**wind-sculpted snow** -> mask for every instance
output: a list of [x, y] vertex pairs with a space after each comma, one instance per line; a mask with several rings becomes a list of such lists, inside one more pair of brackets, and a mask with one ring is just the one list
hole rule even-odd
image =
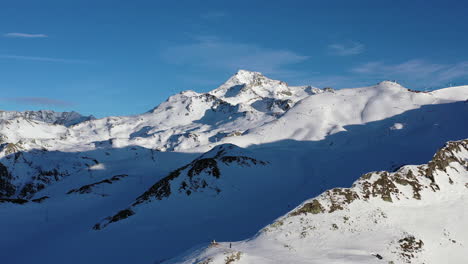
[[468, 240], [468, 233], [465, 227], [468, 217], [464, 212], [468, 209], [466, 201], [468, 194], [468, 139], [460, 141], [450, 142], [437, 152], [428, 164], [416, 166], [412, 165], [404, 166], [393, 172], [382, 171], [367, 173], [357, 180], [351, 188], [335, 188], [327, 191], [313, 199], [308, 200], [292, 211], [261, 230], [257, 236], [250, 240], [212, 244], [204, 249], [188, 253], [184, 256], [162, 263], [202, 263], [223, 264], [228, 262], [230, 254], [240, 256], [230, 263], [380, 263], [467, 263], [466, 247]]

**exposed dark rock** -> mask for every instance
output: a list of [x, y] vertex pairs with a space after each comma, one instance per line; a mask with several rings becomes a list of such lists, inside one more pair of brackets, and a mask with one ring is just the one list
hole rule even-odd
[[120, 211], [110, 219], [110, 223], [119, 221], [127, 218], [135, 214], [131, 209], [125, 209]]
[[223, 156], [222, 158], [221, 156], [221, 161], [226, 164], [236, 162], [241, 165], [249, 166], [250, 165], [249, 162], [255, 165], [259, 164], [261, 165], [265, 165], [268, 163], [266, 162], [254, 159], [250, 157], [242, 156]]
[[225, 260], [225, 264], [230, 264], [235, 262], [239, 260], [240, 260], [241, 256], [242, 253], [238, 251], [236, 252], [235, 252], [227, 256], [226, 256]]
[[425, 171], [425, 176], [431, 180], [431, 181], [435, 183], [434, 174], [435, 171], [438, 170], [446, 172], [446, 168], [449, 167], [451, 162], [458, 162], [462, 164], [466, 164], [467, 162], [458, 159], [453, 153], [461, 151], [461, 146], [468, 150], [468, 140], [462, 140], [460, 141], [448, 142], [445, 147], [441, 149], [434, 155], [433, 159], [429, 162]]
[[[136, 206], [152, 199], [161, 200], [170, 196], [172, 191], [177, 190], [181, 193], [184, 193], [188, 196], [202, 189], [208, 188], [217, 193], [218, 194], [222, 191], [216, 186], [209, 186], [206, 179], [199, 176], [204, 174], [212, 176], [216, 179], [221, 178], [221, 172], [218, 165], [218, 161], [227, 164], [236, 163], [242, 166], [247, 166], [259, 164], [263, 165], [267, 164], [266, 162], [257, 160], [246, 156], [225, 156], [228, 150], [237, 146], [232, 145], [225, 146], [218, 146], [214, 149], [219, 149], [214, 156], [210, 155], [213, 153], [208, 152], [188, 164], [173, 171], [167, 176], [157, 182], [141, 195], [137, 197], [135, 202], [131, 206]], [[120, 216], [125, 215], [125, 209], [113, 217], [108, 219], [108, 223], [114, 222], [120, 220]], [[179, 177], [184, 177], [179, 186], [175, 186], [175, 190], [171, 188], [172, 181]], [[93, 228], [98, 230], [103, 227], [99, 224]], [[85, 192], [89, 186], [83, 186]], [[133, 214], [133, 211], [126, 209], [132, 211], [127, 217]]]
[[[465, 166], [468, 171], [468, 161], [458, 159], [455, 153], [463, 150], [461, 148], [468, 149], [468, 140], [461, 140], [447, 143], [447, 145], [438, 151], [431, 161], [426, 165], [418, 166], [417, 169], [418, 176], [415, 176], [412, 168], [400, 167], [397, 171], [392, 173], [386, 172], [373, 172], [364, 174], [355, 182], [351, 188], [337, 188], [327, 191], [311, 202], [305, 204], [299, 209], [289, 214], [289, 216], [295, 216], [308, 213], [316, 214], [326, 212], [332, 213], [335, 211], [344, 209], [346, 205], [357, 199], [369, 200], [374, 197], [379, 197], [383, 200], [389, 202], [393, 202], [393, 197], [398, 199], [402, 194], [397, 186], [410, 186], [413, 192], [412, 199], [421, 200], [421, 191], [425, 188], [430, 188], [434, 191], [440, 190], [434, 177], [435, 170], [445, 171], [452, 161]], [[430, 184], [422, 182], [423, 176], [431, 180]], [[448, 181], [454, 184], [452, 179], [448, 177]], [[468, 182], [464, 186], [468, 188]]]
[[180, 172], [184, 170], [191, 164], [189, 164], [174, 171], [164, 178], [160, 180], [149, 189], [136, 199], [136, 202], [131, 205], [134, 206], [142, 203], [146, 201], [147, 201], [153, 197], [157, 199], [157, 200], [161, 200], [166, 197], [168, 197], [171, 193], [171, 187], [170, 182], [176, 178], [182, 173]]
[[16, 187], [11, 183], [12, 177], [7, 168], [1, 162], [0, 164], [0, 197], [10, 197], [14, 195], [16, 191]]
[[26, 184], [25, 185], [21, 190], [19, 196], [22, 197], [26, 198], [34, 196], [33, 195], [33, 194], [45, 188], [45, 186], [43, 183], [39, 182], [40, 183], [35, 182], [31, 182]]
[[32, 202], [41, 203], [45, 200], [51, 197], [48, 196], [44, 196], [36, 199], [31, 200]]
[[392, 180], [389, 177], [387, 172], [385, 172], [381, 174], [379, 179], [375, 181], [372, 185], [372, 195], [375, 197], [380, 196], [383, 200], [388, 202], [392, 202], [392, 198], [391, 193], [397, 194], [399, 191]]
[[19, 152], [22, 148], [20, 143], [14, 144], [16, 143], [6, 143], [2, 145], [0, 151], [3, 151], [5, 155], [6, 156], [15, 153]]
[[297, 216], [297, 215], [310, 213], [314, 214], [323, 213], [325, 210], [318, 200], [314, 199], [313, 201], [305, 204], [302, 207], [295, 211], [291, 213], [290, 212], [290, 216]]
[[355, 199], [359, 199], [359, 197], [356, 192], [352, 191], [351, 189], [345, 188], [335, 188], [330, 191], [327, 191], [327, 193], [328, 197], [331, 202], [329, 213], [331, 213], [337, 210], [343, 210], [343, 206], [344, 204], [348, 204], [355, 200]]
[[206, 159], [202, 159], [196, 160], [192, 163], [188, 172], [188, 176], [191, 178], [196, 175], [199, 175], [202, 171], [215, 177], [215, 178], [219, 178], [221, 174], [219, 168], [218, 168], [216, 160], [212, 158], [204, 158]]
[[405, 259], [407, 263], [411, 263], [411, 259], [415, 258], [415, 253], [417, 253], [421, 251], [424, 244], [422, 240], [417, 240], [414, 236], [410, 235], [408, 235], [398, 241], [401, 251], [400, 255]]
[[91, 192], [94, 187], [105, 183], [106, 184], [112, 184], [112, 183], [128, 176], [127, 174], [123, 174], [119, 175], [116, 175], [108, 179], [105, 179], [101, 181], [86, 185], [83, 186], [77, 189], [73, 189], [67, 192], [67, 194], [78, 193], [82, 194], [89, 193]]
[[11, 199], [9, 198], [0, 198], [0, 203], [7, 203], [24, 204], [29, 202], [29, 201], [24, 199], [16, 198]]
[[416, 199], [420, 200], [421, 198], [420, 191], [422, 190], [422, 186], [419, 182], [414, 175], [410, 169], [404, 178], [401, 174], [395, 174], [395, 176], [394, 181], [398, 184], [405, 186], [409, 185], [412, 187], [413, 191], [413, 198]]

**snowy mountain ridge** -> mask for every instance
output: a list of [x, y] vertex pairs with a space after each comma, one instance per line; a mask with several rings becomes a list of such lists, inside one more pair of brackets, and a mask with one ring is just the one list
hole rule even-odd
[[[213, 261], [224, 259], [249, 263], [269, 263], [268, 252], [276, 252], [278, 247], [298, 254], [294, 259], [299, 263], [341, 262], [340, 256], [349, 257], [349, 262], [370, 262], [380, 261], [373, 253], [399, 264], [399, 259], [391, 252], [363, 244], [358, 250], [331, 245], [344, 237], [349, 241], [356, 237], [354, 233], [320, 233], [334, 223], [341, 229], [341, 213], [359, 209], [372, 220], [373, 215], [367, 209], [382, 206], [390, 216], [388, 205], [395, 205], [395, 213], [410, 207], [422, 217], [432, 196], [438, 204], [430, 208], [452, 216], [466, 209], [466, 204], [454, 200], [455, 207], [445, 207], [439, 202], [446, 198], [452, 202], [454, 191], [464, 197], [463, 188], [456, 187], [462, 180], [463, 170], [455, 165], [458, 172], [447, 169], [453, 185], [436, 184], [440, 190], [426, 176], [426, 166], [410, 167], [415, 178], [407, 176], [407, 171], [400, 171], [401, 177], [396, 177], [394, 173], [373, 173], [371, 178], [358, 181], [355, 187], [333, 191], [337, 186], [350, 186], [359, 176], [371, 171], [394, 171], [406, 164], [423, 164], [428, 162], [439, 147], [449, 141], [466, 139], [468, 134], [468, 86], [452, 87], [426, 93], [409, 90], [396, 83], [385, 81], [373, 86], [338, 90], [288, 85], [283, 82], [269, 79], [259, 73], [241, 70], [224, 84], [208, 93], [185, 91], [172, 96], [148, 112], [139, 115], [107, 117], [80, 122], [73, 125], [55, 124], [56, 120], [19, 117], [0, 121], [0, 228], [3, 235], [0, 241], [0, 258], [7, 263], [30, 263], [38, 259], [46, 263], [87, 263], [91, 259], [97, 263], [161, 263], [192, 247], [214, 239], [222, 241], [241, 241], [250, 237], [282, 215], [294, 222], [287, 234], [295, 241], [276, 244], [267, 241], [263, 252], [237, 247], [245, 242], [234, 243], [239, 253], [223, 255], [226, 251], [207, 251], [206, 255], [188, 254], [195, 257], [192, 262], [207, 261], [213, 254]], [[296, 238], [305, 225], [293, 225], [303, 217], [319, 217], [326, 228], [317, 228], [317, 234], [329, 247], [315, 246], [330, 255], [315, 258], [297, 251], [302, 245], [315, 242]], [[326, 213], [289, 216], [295, 207], [307, 200], [308, 208], [315, 210], [314, 202], [307, 199], [324, 193], [318, 201]], [[418, 252], [411, 261], [433, 263], [438, 258]], [[392, 203], [382, 199], [381, 184], [397, 186], [385, 198], [391, 197]], [[283, 241], [283, 230], [270, 227], [274, 241]], [[416, 242], [429, 240], [411, 229]], [[279, 249], [281, 263], [292, 257]], [[407, 227], [403, 223], [391, 222], [397, 227], [398, 233]], [[437, 233], [440, 228], [435, 222], [426, 228]], [[462, 160], [464, 151], [453, 150], [458, 160]], [[359, 226], [366, 241], [373, 240], [366, 231]], [[380, 233], [381, 227], [360, 219]], [[29, 248], [30, 254], [20, 254], [19, 248]], [[369, 184], [369, 199], [364, 197], [364, 189]], [[456, 249], [451, 249], [457, 259], [463, 259]], [[388, 236], [383, 236], [381, 245], [388, 245]], [[358, 197], [348, 204], [345, 199], [354, 198], [354, 191]], [[412, 196], [411, 207], [403, 202]], [[326, 241], [328, 234], [337, 239]], [[258, 244], [249, 244], [245, 246], [258, 248]], [[422, 199], [413, 199], [416, 192]], [[49, 253], [52, 247], [58, 254]]]
[[0, 111], [0, 120], [12, 120], [20, 118], [23, 118], [28, 120], [44, 122], [50, 124], [63, 125], [68, 127], [82, 122], [97, 119], [93, 116], [83, 116], [76, 112], [56, 112], [49, 110], [40, 110], [38, 111], [25, 111], [21, 112], [15, 111]]
[[[44, 123], [33, 123], [22, 120], [17, 124], [3, 122], [0, 136], [4, 142], [15, 144], [19, 142], [28, 148], [42, 148], [65, 151], [78, 149], [91, 150], [96, 146], [93, 142], [112, 140], [115, 147], [129, 146], [134, 145], [162, 150], [195, 151], [200, 148], [206, 151], [218, 143], [232, 143], [244, 146], [290, 138], [301, 140], [318, 140], [327, 135], [342, 131], [344, 125], [361, 124], [384, 118], [426, 105], [462, 101], [468, 99], [468, 90], [466, 86], [443, 89], [427, 93], [416, 93], [391, 82], [383, 82], [375, 86], [334, 91], [308, 87], [290, 87], [286, 83], [269, 79], [259, 73], [241, 70], [224, 84], [208, 93], [202, 94], [191, 91], [186, 91], [173, 96], [149, 112], [137, 116], [109, 117], [78, 123], [70, 127], [54, 126]], [[278, 127], [286, 125], [290, 128], [288, 134], [276, 133]], [[302, 124], [293, 120], [304, 119], [308, 121], [304, 129]], [[34, 116], [44, 116], [39, 113]]]

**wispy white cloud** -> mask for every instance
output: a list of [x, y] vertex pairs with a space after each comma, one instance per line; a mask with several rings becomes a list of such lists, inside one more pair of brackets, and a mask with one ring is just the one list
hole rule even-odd
[[398, 64], [389, 64], [381, 62], [370, 62], [356, 66], [350, 71], [363, 76], [367, 76], [384, 79], [394, 79], [415, 82], [419, 82], [425, 85], [439, 85], [446, 84], [449, 82], [455, 82], [461, 78], [468, 78], [468, 61], [466, 61], [450, 64], [441, 64], [433, 63], [423, 60], [414, 59]]
[[48, 62], [67, 63], [89, 63], [88, 61], [80, 60], [74, 60], [57, 58], [45, 57], [28, 56], [10, 55], [0, 55], [0, 59], [22, 60], [35, 61]]
[[347, 56], [360, 54], [364, 52], [365, 48], [364, 44], [357, 42], [349, 41], [351, 42], [342, 43], [338, 43], [330, 44], [328, 47], [330, 54], [338, 56]]
[[17, 33], [7, 33], [3, 35], [4, 37], [13, 38], [46, 38], [49, 37], [45, 34], [37, 34], [23, 33], [19, 33], [15, 32]]
[[12, 102], [15, 103], [27, 105], [51, 106], [62, 107], [68, 106], [72, 106], [74, 104], [72, 103], [67, 101], [59, 100], [51, 98], [43, 97], [14, 97], [12, 98], [2, 98], [2, 101]]
[[204, 19], [213, 19], [222, 18], [227, 16], [227, 13], [220, 11], [211, 11], [213, 12], [208, 12], [200, 15], [201, 18]]
[[294, 71], [288, 69], [288, 66], [303, 62], [310, 57], [301, 55], [293, 51], [285, 49], [274, 49], [262, 47], [254, 44], [237, 42], [224, 41], [216, 37], [207, 36], [197, 37], [194, 43], [169, 47], [162, 52], [162, 57], [170, 63], [174, 64], [187, 65], [212, 69], [220, 69], [232, 71], [239, 69], [245, 69], [257, 71], [269, 74], [275, 74], [284, 76], [294, 74]]

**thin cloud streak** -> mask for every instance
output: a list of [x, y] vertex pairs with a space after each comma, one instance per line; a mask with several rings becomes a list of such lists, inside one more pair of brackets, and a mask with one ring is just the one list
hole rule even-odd
[[226, 13], [219, 11], [215, 11], [211, 12], [205, 13], [199, 16], [203, 19], [214, 19], [226, 17], [227, 15]]
[[286, 67], [306, 61], [310, 57], [302, 55], [290, 50], [284, 49], [275, 49], [265, 48], [254, 44], [246, 43], [223, 41], [218, 38], [209, 36], [202, 36], [196, 38], [194, 43], [169, 47], [160, 54], [168, 63], [180, 65], [186, 65], [211, 69], [219, 69], [228, 70], [233, 72], [239, 69], [244, 69], [258, 71], [267, 74], [275, 74], [283, 76], [296, 74]]
[[4, 59], [21, 60], [35, 61], [46, 62], [68, 63], [79, 63], [77, 64], [85, 63], [89, 63], [88, 61], [78, 60], [73, 60], [56, 58], [46, 57], [27, 56], [13, 55], [0, 55], [0, 59]]
[[388, 64], [381, 62], [370, 62], [359, 65], [351, 69], [351, 72], [361, 75], [384, 79], [388, 79], [407, 80], [413, 82], [419, 82], [425, 85], [445, 85], [449, 82], [455, 82], [461, 78], [468, 78], [468, 61], [464, 61], [451, 64], [439, 64], [428, 62], [424, 60], [413, 59], [399, 64]]
[[365, 48], [364, 44], [357, 42], [351, 42], [347, 43], [337, 43], [331, 44], [327, 47], [330, 51], [331, 55], [342, 56], [347, 56], [356, 55], [360, 54], [364, 52]]
[[15, 32], [11, 33], [8, 33], [4, 34], [4, 37], [11, 38], [45, 38], [49, 37], [45, 34], [38, 34], [20, 33]]

